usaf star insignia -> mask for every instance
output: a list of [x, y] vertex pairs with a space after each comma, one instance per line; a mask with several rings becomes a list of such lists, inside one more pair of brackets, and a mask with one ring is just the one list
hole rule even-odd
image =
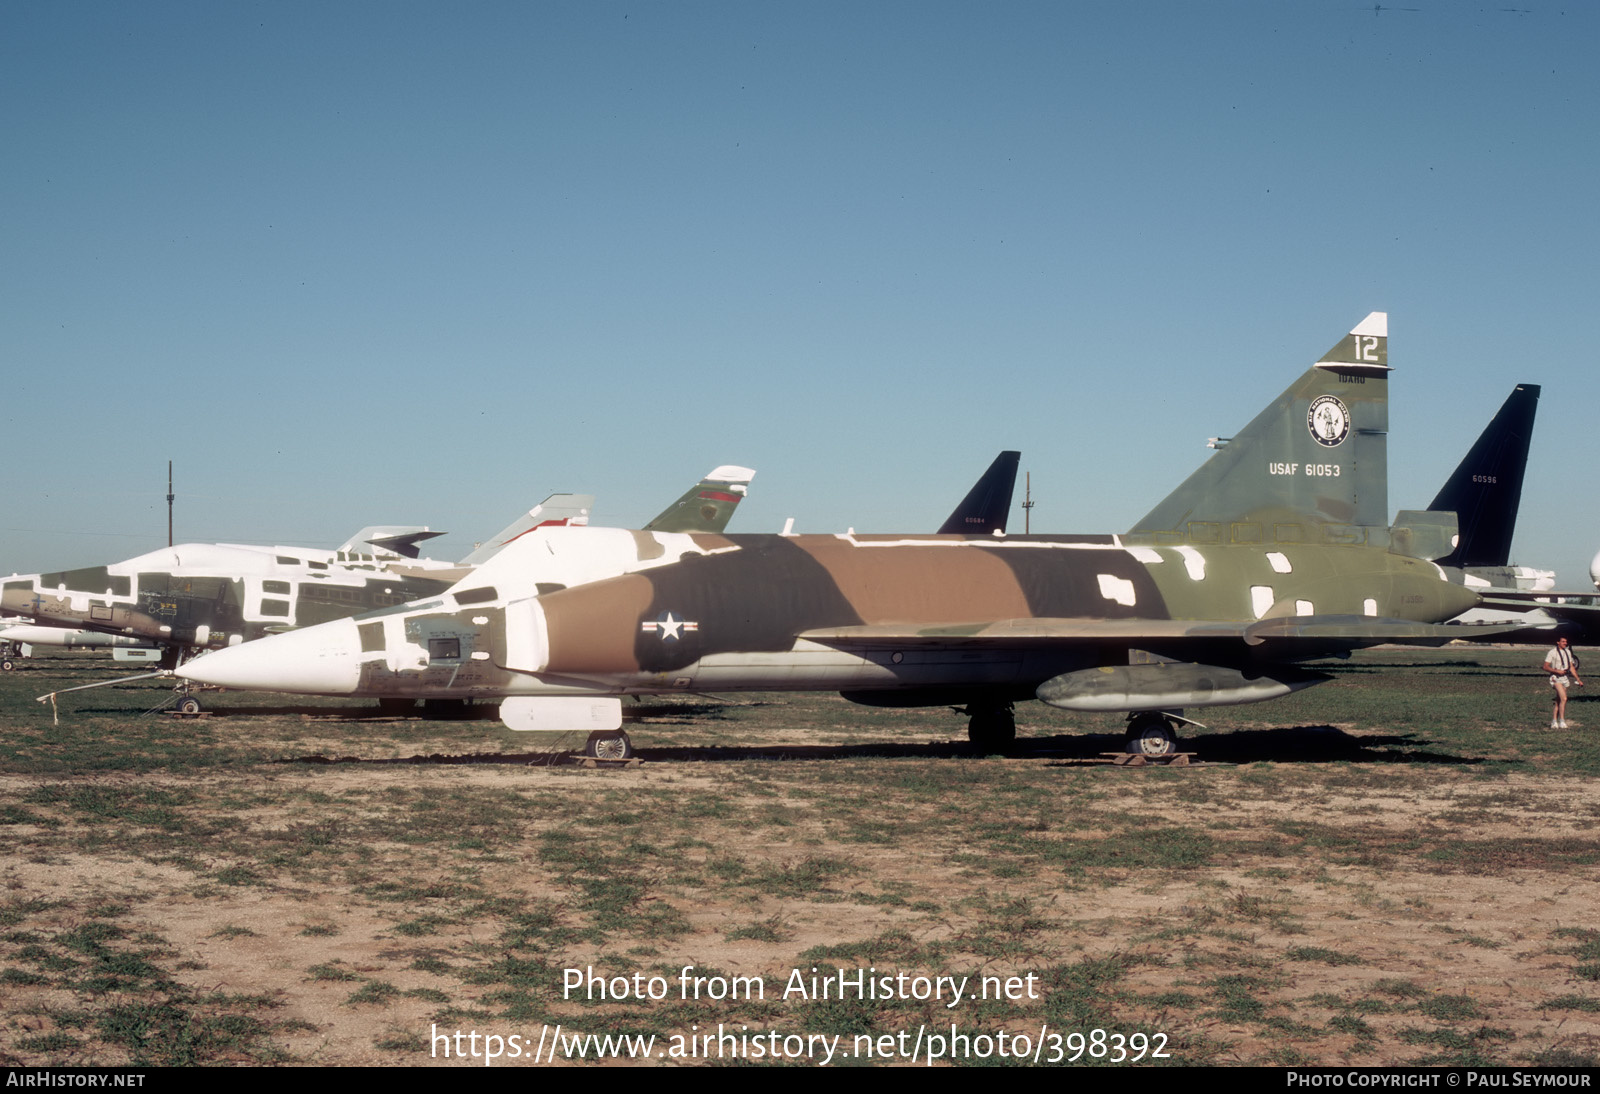
[[671, 610], [666, 610], [657, 619], [642, 622], [641, 627], [642, 633], [657, 633], [663, 642], [677, 642], [684, 633], [698, 632], [698, 623], [686, 620], [675, 615]]

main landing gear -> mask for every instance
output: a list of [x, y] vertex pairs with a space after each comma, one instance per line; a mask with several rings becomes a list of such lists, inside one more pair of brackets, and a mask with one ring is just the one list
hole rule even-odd
[[1170, 756], [1178, 751], [1178, 729], [1180, 721], [1187, 721], [1167, 712], [1155, 711], [1143, 711], [1130, 716], [1125, 742], [1125, 752], [1132, 754], [1151, 756]]
[[1013, 744], [1016, 734], [1015, 719], [1012, 704], [1006, 703], [1001, 705], [990, 704], [986, 705], [972, 704], [957, 712], [969, 714], [968, 736], [971, 743], [981, 749], [988, 751], [1003, 751]]
[[635, 752], [627, 733], [621, 730], [594, 731], [588, 737], [585, 748], [585, 755], [593, 759], [608, 761], [621, 761], [634, 758]]

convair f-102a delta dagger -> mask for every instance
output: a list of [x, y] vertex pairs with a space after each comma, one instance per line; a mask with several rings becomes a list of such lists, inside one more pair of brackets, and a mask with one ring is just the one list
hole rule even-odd
[[1328, 678], [1299, 663], [1385, 642], [1443, 643], [1451, 632], [1439, 625], [1478, 600], [1428, 560], [1452, 549], [1454, 514], [1404, 513], [1392, 529], [1386, 518], [1387, 325], [1384, 313], [1371, 314], [1126, 535], [647, 535], [617, 547], [656, 563], [632, 573], [561, 590], [530, 586], [533, 560], [511, 549], [440, 597], [207, 655], [182, 669], [190, 679], [226, 686], [318, 694], [378, 694], [502, 698], [501, 719], [514, 730], [588, 731], [613, 754], [627, 754], [619, 696], [678, 692], [835, 690], [862, 704], [963, 707], [975, 742], [1001, 746], [1014, 735], [1013, 703], [1032, 698], [1069, 710], [1129, 712], [1130, 748], [1159, 753], [1173, 749], [1179, 709], [1274, 699]]

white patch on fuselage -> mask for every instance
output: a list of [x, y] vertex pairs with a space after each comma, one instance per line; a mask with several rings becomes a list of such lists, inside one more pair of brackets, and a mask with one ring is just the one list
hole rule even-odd
[[537, 595], [539, 584], [574, 587], [595, 581], [678, 562], [684, 555], [716, 553], [703, 548], [687, 533], [649, 533], [650, 539], [660, 550], [651, 558], [640, 558], [638, 533], [624, 529], [587, 526], [556, 526], [537, 528], [513, 541], [449, 591], [495, 588], [499, 602]]
[[1473, 588], [1486, 588], [1491, 587], [1491, 583], [1470, 573], [1463, 573], [1463, 583], [1466, 587]]
[[1315, 614], [1313, 602], [1306, 600], [1296, 600], [1296, 616], [1310, 616]]
[[429, 666], [429, 657], [426, 648], [407, 639], [405, 632], [404, 618], [390, 617], [383, 621], [385, 642], [384, 661], [390, 672], [396, 673], [421, 671]]
[[1269, 586], [1250, 586], [1252, 610], [1256, 619], [1263, 618], [1275, 602], [1274, 589]]
[[1152, 548], [1137, 546], [1124, 548], [1134, 559], [1142, 564], [1149, 565], [1162, 563], [1163, 559], [1160, 553]]
[[1292, 573], [1292, 567], [1286, 555], [1281, 552], [1269, 551], [1266, 556], [1274, 571], [1283, 574]]
[[1136, 593], [1132, 581], [1109, 574], [1098, 574], [1098, 581], [1101, 594], [1105, 598], [1127, 606], [1134, 606], [1136, 602]]
[[1367, 598], [1363, 600], [1363, 610], [1364, 614], [1370, 617], [1377, 617], [1377, 603], [1375, 599], [1371, 598]]
[[1205, 576], [1206, 563], [1203, 555], [1196, 548], [1189, 546], [1180, 546], [1176, 549], [1184, 561], [1185, 567], [1191, 579], [1195, 581], [1203, 580]]

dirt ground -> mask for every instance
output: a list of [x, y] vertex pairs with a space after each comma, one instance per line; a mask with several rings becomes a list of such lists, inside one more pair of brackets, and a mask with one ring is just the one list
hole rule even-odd
[[[819, 1020], [813, 1004], [776, 998], [792, 971], [824, 958], [837, 967], [1026, 976], [1085, 986], [1060, 971], [1116, 965], [1097, 1009], [1026, 1001], [995, 1013], [970, 1004], [889, 1009], [862, 1028], [891, 1033], [954, 1021], [976, 1029], [1069, 1032], [1061, 1016], [1096, 1012], [1126, 1032], [1166, 1033], [1174, 1063], [1380, 1065], [1456, 1058], [1581, 1063], [1600, 1052], [1600, 982], [1579, 971], [1600, 903], [1594, 851], [1600, 794], [1588, 778], [1440, 770], [1347, 773], [1336, 767], [1219, 766], [1160, 772], [1077, 766], [1037, 757], [981, 760], [980, 784], [953, 787], [1014, 830], [1002, 837], [977, 824], [941, 823], [942, 795], [902, 786], [928, 776], [929, 760], [879, 762], [880, 800], [840, 827], [856, 785], [818, 796], [815, 787], [836, 777], [826, 761], [753, 764], [674, 762], [611, 770], [493, 765], [329, 766], [272, 773], [108, 774], [88, 781], [110, 800], [180, 794], [185, 825], [196, 811], [224, 810], [236, 837], [201, 838], [182, 852], [144, 842], [138, 816], [117, 827], [40, 796], [57, 778], [0, 777], [0, 800], [16, 805], [0, 868], [9, 931], [5, 962], [26, 969], [23, 950], [106, 915], [195, 999], [252, 999], [269, 1032], [224, 1060], [353, 1065], [445, 1063], [431, 1034], [467, 1030], [535, 1039], [564, 1017], [570, 1030], [625, 1029], [638, 1016], [664, 1039], [709, 1021], [794, 1033], [853, 1030]], [[81, 981], [16, 975], [6, 984], [0, 1055], [7, 1063], [122, 1063], [140, 1056], [85, 1034], [119, 992], [87, 996]], [[719, 1009], [666, 1001], [595, 1006], [560, 998], [562, 968], [663, 975], [689, 965], [721, 975], [765, 977], [768, 1004]], [[413, 839], [409, 820], [372, 834], [396, 802], [498, 802], [493, 838], [450, 846]], [[485, 970], [526, 951], [507, 941], [508, 909], [542, 909], [568, 932], [547, 932], [537, 947], [544, 984], [515, 990]], [[608, 919], [595, 894], [604, 870], [551, 857], [561, 844], [599, 852], [633, 887], [626, 912]], [[327, 825], [333, 844], [260, 867], [262, 840]], [[1175, 831], [1208, 833], [1209, 847], [1194, 864], [1166, 857]], [[702, 802], [706, 816], [651, 822], [653, 805]], [[862, 836], [862, 815], [902, 827], [898, 834]], [[1078, 846], [1114, 856], [1081, 870], [1069, 855]], [[388, 877], [418, 893], [397, 903], [376, 884]], [[256, 874], [241, 884], [226, 873], [243, 863]], [[640, 839], [671, 850], [646, 855]]]

